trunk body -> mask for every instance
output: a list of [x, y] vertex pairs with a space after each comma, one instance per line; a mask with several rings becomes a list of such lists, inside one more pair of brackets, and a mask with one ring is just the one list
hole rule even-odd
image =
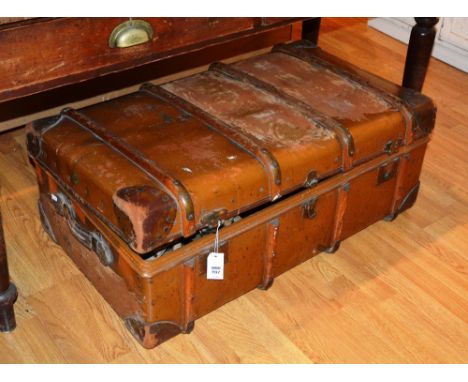
[[[305, 42], [275, 46], [272, 52], [230, 65], [216, 63], [206, 72], [159, 86], [145, 84], [139, 92], [77, 111], [66, 108], [58, 117], [33, 123], [29, 128], [28, 149], [37, 172], [41, 195], [39, 206], [44, 226], [72, 258], [126, 322], [133, 334], [145, 347], [151, 347], [180, 332], [191, 331], [194, 320], [256, 287], [267, 288], [276, 276], [322, 251], [335, 251], [340, 241], [382, 218], [392, 219], [415, 201], [428, 135], [434, 124], [435, 108], [429, 99], [416, 92], [401, 88], [346, 64]], [[219, 231], [220, 249], [225, 255], [224, 281], [208, 280], [206, 274], [207, 254], [213, 250], [215, 229], [219, 221], [222, 225]]]

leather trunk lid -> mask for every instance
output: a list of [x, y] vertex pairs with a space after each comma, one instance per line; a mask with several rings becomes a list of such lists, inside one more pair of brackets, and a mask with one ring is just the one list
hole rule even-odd
[[311, 187], [320, 180], [349, 169], [376, 156], [390, 154], [412, 139], [413, 122], [411, 111], [394, 95], [361, 82], [337, 65], [315, 59], [311, 47], [295, 44], [277, 47], [272, 53], [259, 56], [231, 65], [214, 64], [209, 71], [159, 86], [147, 84], [138, 92], [76, 111], [67, 108], [56, 118], [37, 121], [29, 127], [28, 146], [31, 157], [50, 172], [73, 193], [79, 202], [85, 204], [135, 251], [143, 255], [181, 237], [190, 237], [203, 228], [275, 200], [303, 187]]

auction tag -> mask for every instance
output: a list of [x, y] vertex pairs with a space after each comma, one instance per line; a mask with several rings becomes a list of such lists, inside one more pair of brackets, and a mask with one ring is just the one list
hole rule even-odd
[[224, 253], [214, 252], [210, 252], [207, 258], [207, 279], [218, 280], [224, 280]]

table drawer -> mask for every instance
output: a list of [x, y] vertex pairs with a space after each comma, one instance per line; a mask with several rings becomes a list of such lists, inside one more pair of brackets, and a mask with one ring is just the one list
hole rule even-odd
[[266, 26], [259, 22], [259, 18], [141, 18], [151, 25], [154, 37], [146, 43], [126, 48], [109, 48], [109, 37], [116, 26], [128, 20], [127, 18], [61, 18], [63, 19], [33, 20], [26, 22], [1, 26], [0, 34], [0, 100], [5, 100], [21, 94], [30, 94], [50, 88], [133, 67], [179, 53], [184, 52], [241, 34], [251, 33]]

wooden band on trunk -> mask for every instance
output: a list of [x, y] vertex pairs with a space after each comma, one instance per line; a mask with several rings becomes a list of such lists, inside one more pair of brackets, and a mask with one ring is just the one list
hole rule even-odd
[[349, 81], [370, 92], [390, 105], [394, 109], [399, 111], [402, 115], [405, 121], [405, 139], [407, 144], [412, 143], [413, 139], [412, 134], [414, 121], [412, 115], [400, 98], [382, 90], [372, 84], [361, 76], [355, 74], [341, 66], [334, 65], [328, 61], [323, 59], [317, 55], [308, 53], [313, 49], [318, 52], [322, 51], [307, 40], [303, 40], [292, 44], [277, 44], [272, 48], [272, 52], [279, 52], [294, 57], [310, 64], [317, 65], [329, 70], [338, 75], [345, 78]]
[[281, 182], [281, 170], [278, 162], [272, 153], [262, 145], [262, 143], [252, 137], [242, 134], [238, 129], [234, 129], [229, 125], [189, 102], [178, 96], [162, 88], [149, 83], [143, 84], [140, 90], [171, 104], [182, 110], [191, 114], [201, 121], [213, 131], [221, 135], [252, 156], [261, 163], [268, 176], [270, 189], [270, 199], [273, 200], [279, 195]]
[[117, 152], [138, 168], [157, 183], [165, 186], [179, 203], [179, 205], [183, 211], [182, 215], [184, 231], [184, 235], [192, 234], [195, 228], [194, 209], [193, 202], [189, 193], [185, 187], [179, 180], [175, 179], [158, 167], [154, 162], [149, 160], [139, 151], [126, 143], [120, 138], [101, 127], [89, 117], [79, 111], [69, 108], [62, 110], [61, 114], [82, 128], [88, 131], [100, 141]]
[[258, 288], [265, 290], [271, 286], [273, 282], [273, 264], [274, 258], [276, 254], [276, 249], [278, 240], [279, 224], [279, 219], [275, 218], [266, 225], [266, 243], [265, 250], [263, 258], [263, 273], [262, 282]]
[[342, 169], [347, 172], [352, 166], [352, 157], [355, 151], [354, 140], [348, 129], [333, 119], [313, 108], [304, 102], [282, 91], [276, 87], [270, 84], [229, 65], [218, 62], [211, 65], [209, 69], [225, 76], [229, 78], [249, 84], [261, 90], [271, 94], [285, 104], [294, 109], [299, 109], [301, 113], [305, 115], [312, 120], [318, 125], [328, 130], [333, 131], [342, 148]]
[[341, 239], [341, 235], [343, 227], [344, 220], [343, 218], [347, 208], [348, 196], [350, 184], [349, 182], [343, 185], [336, 190], [337, 194], [337, 203], [335, 216], [331, 244], [331, 248], [336, 248]]
[[182, 331], [184, 332], [189, 331], [190, 323], [194, 320], [193, 315], [193, 305], [195, 282], [195, 262], [193, 258], [182, 266], [182, 276], [181, 274], [182, 281], [181, 285], [184, 285], [181, 289], [181, 323]]

